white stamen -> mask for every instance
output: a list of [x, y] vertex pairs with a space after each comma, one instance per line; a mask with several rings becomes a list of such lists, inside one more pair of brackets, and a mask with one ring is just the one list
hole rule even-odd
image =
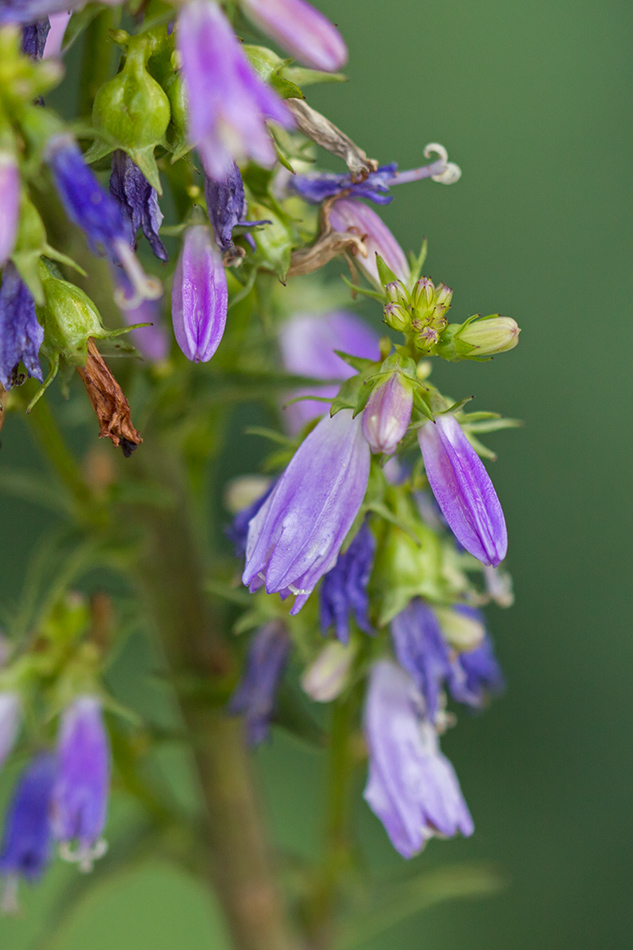
[[130, 246], [124, 240], [116, 241], [114, 246], [121, 264], [133, 287], [133, 293], [130, 298], [126, 297], [125, 292], [122, 288], [117, 288], [114, 295], [115, 302], [122, 310], [134, 310], [145, 300], [155, 300], [160, 298], [163, 292], [162, 282], [157, 278], [146, 274]]
[[311, 590], [303, 589], [298, 588], [291, 584], [289, 584], [288, 587], [292, 594], [297, 595], [306, 595], [311, 593]]
[[426, 145], [423, 153], [426, 159], [431, 159], [432, 154], [436, 154], [441, 161], [446, 165], [448, 162], [448, 153], [444, 146], [439, 143], [434, 142]]
[[65, 861], [69, 863], [77, 863], [79, 870], [83, 873], [89, 873], [92, 869], [95, 861], [99, 859], [105, 855], [108, 849], [108, 844], [104, 839], [100, 839], [91, 847], [80, 847], [75, 851], [72, 847], [71, 843], [67, 841], [61, 843], [59, 849], [60, 857]]
[[448, 162], [445, 169], [441, 174], [431, 176], [432, 180], [447, 185], [453, 184], [461, 178], [462, 172], [460, 167], [456, 163]]

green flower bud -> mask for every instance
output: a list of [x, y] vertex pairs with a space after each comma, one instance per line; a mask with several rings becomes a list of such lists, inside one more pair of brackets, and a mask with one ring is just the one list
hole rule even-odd
[[100, 316], [94, 304], [84, 292], [70, 282], [54, 277], [45, 265], [40, 263], [40, 276], [44, 292], [44, 307], [37, 307], [37, 314], [45, 333], [43, 349], [51, 361], [58, 360], [60, 356], [73, 366], [85, 366], [88, 354], [87, 345], [89, 337], [102, 338], [108, 334], [102, 325]]
[[400, 332], [405, 332], [409, 327], [411, 320], [411, 315], [407, 307], [395, 302], [388, 302], [384, 308], [384, 319], [388, 326]]
[[508, 317], [494, 316], [472, 322], [465, 326], [459, 337], [460, 341], [475, 347], [477, 356], [487, 356], [509, 351], [517, 345], [520, 329], [515, 320]]
[[389, 301], [406, 307], [409, 302], [409, 296], [402, 282], [398, 280], [396, 280], [385, 285], [384, 289]]
[[437, 344], [440, 334], [447, 324], [446, 313], [450, 307], [452, 298], [452, 290], [441, 282], [436, 288], [430, 278], [422, 277], [415, 283], [411, 296], [411, 307], [413, 316], [410, 324], [415, 333], [415, 343], [421, 349], [429, 351]]

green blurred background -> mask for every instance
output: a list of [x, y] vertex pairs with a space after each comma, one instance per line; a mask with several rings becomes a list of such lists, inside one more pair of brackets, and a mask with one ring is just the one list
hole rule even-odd
[[[418, 248], [422, 234], [430, 239], [426, 274], [455, 288], [453, 319], [496, 311], [516, 317], [523, 330], [519, 349], [486, 365], [443, 365], [436, 370], [439, 384], [454, 396], [477, 395], [473, 408], [496, 409], [525, 420], [526, 428], [490, 438], [500, 457], [490, 468], [507, 516], [517, 599], [512, 611], [489, 610], [491, 624], [509, 684], [507, 694], [481, 718], [464, 717], [442, 744], [457, 769], [477, 827], [470, 841], [432, 842], [417, 862], [420, 869], [468, 859], [497, 863], [508, 881], [504, 891], [486, 900], [443, 904], [364, 944], [363, 950], [410, 949], [625, 948], [633, 944], [633, 755], [631, 598], [631, 372], [633, 345], [631, 266], [633, 8], [622, 0], [534, 0], [529, 4], [505, 0], [390, 0], [322, 0], [320, 6], [338, 23], [350, 46], [349, 85], [318, 88], [308, 97], [374, 156], [407, 168], [420, 164], [425, 143], [440, 140], [463, 169], [463, 179], [451, 189], [429, 183], [403, 186], [383, 215], [405, 248]], [[92, 890], [53, 938], [41, 943], [47, 912], [69, 879], [69, 869], [57, 866], [43, 886], [25, 895], [22, 920], [0, 920], [0, 947], [108, 950], [227, 948], [217, 910], [199, 886], [165, 863], [151, 861]], [[276, 732], [272, 744], [258, 753], [271, 823], [281, 846], [304, 854], [318, 839], [323, 762], [318, 755]], [[29, 551], [49, 521], [39, 511], [9, 499], [3, 501], [3, 566], [0, 587], [4, 602], [15, 599]], [[166, 700], [151, 678], [139, 696], [131, 667], [151, 669], [152, 661], [137, 643], [115, 668], [121, 694], [142, 711], [161, 710]], [[398, 871], [402, 863], [362, 801], [359, 790], [356, 825], [364, 853], [378, 875]], [[3, 433], [2, 461], [38, 464], [19, 423], [10, 420]], [[164, 757], [167, 774], [179, 766], [176, 753]], [[124, 805], [114, 808], [114, 827], [126, 821]], [[0, 779], [0, 796], [5, 797], [10, 775]]]

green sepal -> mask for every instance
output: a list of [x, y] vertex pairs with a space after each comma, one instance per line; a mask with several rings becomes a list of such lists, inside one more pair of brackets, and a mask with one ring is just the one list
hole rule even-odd
[[315, 70], [303, 67], [290, 66], [283, 69], [284, 78], [300, 87], [323, 83], [340, 83], [347, 82], [348, 78], [345, 74], [338, 72], [332, 73]]
[[410, 253], [409, 256], [411, 275], [410, 284], [412, 288], [421, 275], [423, 266], [427, 256], [428, 248], [427, 238], [424, 238], [419, 254], [416, 256]]
[[267, 83], [283, 98], [304, 98], [302, 91], [295, 83], [284, 77], [283, 72], [292, 60], [283, 60], [269, 49], [264, 47], [245, 44], [243, 49], [258, 76]]
[[346, 285], [352, 290], [354, 294], [359, 294], [379, 301], [383, 304], [385, 301], [385, 294], [376, 291], [372, 291], [357, 285], [348, 279], [345, 275], [341, 275], [341, 278]]
[[341, 350], [335, 350], [333, 352], [359, 373], [365, 372], [372, 367], [376, 365], [375, 362], [367, 358], [356, 357]]
[[380, 255], [376, 252], [376, 261], [380, 283], [384, 286], [397, 280], [396, 276], [392, 270], [388, 266]]

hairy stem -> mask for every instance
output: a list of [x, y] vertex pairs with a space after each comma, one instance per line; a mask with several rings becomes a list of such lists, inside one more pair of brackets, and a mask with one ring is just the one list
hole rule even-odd
[[223, 705], [213, 704], [202, 688], [202, 681], [220, 694], [234, 663], [203, 594], [204, 575], [184, 506], [173, 509], [152, 510], [147, 519], [151, 540], [141, 565], [141, 578], [152, 614], [180, 690], [181, 709], [191, 738], [206, 809], [205, 822], [211, 859], [208, 875], [221, 902], [237, 950], [297, 950], [298, 945], [292, 933], [277, 886], [240, 720], [225, 716]]

